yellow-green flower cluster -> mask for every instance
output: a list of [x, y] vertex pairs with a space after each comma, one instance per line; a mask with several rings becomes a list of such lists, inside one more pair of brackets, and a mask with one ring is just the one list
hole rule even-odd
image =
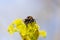
[[26, 25], [22, 19], [17, 19], [15, 20], [9, 25], [8, 30], [9, 33], [12, 34], [15, 32], [19, 32], [19, 33], [21, 36], [23, 40], [37, 40], [39, 36], [46, 38], [44, 37], [46, 37], [46, 33], [43, 29], [42, 31], [37, 28], [39, 27], [38, 24], [35, 23], [35, 22], [27, 24], [27, 27]]

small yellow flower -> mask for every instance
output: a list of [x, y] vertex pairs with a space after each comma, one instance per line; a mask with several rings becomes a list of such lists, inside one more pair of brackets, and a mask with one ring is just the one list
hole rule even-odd
[[19, 33], [21, 36], [23, 40], [37, 40], [39, 36], [41, 36], [45, 38], [46, 36], [46, 32], [44, 30], [40, 31], [39, 31], [38, 27], [39, 28], [38, 24], [34, 22], [32, 23], [30, 23], [26, 25], [22, 19], [17, 19], [15, 20], [9, 25], [8, 30], [9, 33], [12, 34], [15, 32], [19, 32]]

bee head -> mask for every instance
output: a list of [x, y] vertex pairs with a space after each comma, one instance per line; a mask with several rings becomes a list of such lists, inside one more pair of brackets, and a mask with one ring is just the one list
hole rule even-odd
[[35, 22], [35, 20], [32, 16], [28, 16], [25, 20], [24, 22], [27, 24], [30, 23]]

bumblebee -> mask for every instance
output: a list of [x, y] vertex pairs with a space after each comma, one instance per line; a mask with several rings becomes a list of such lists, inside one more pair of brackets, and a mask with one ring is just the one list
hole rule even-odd
[[34, 22], [36, 22], [35, 19], [34, 20], [32, 16], [28, 16], [25, 20], [24, 18], [24, 24], [25, 22], [26, 26], [30, 23], [31, 24]]
[[46, 32], [43, 30], [39, 30], [39, 28], [38, 30], [39, 26], [36, 22], [34, 18], [32, 16], [28, 16], [25, 20], [24, 18], [24, 22], [22, 19], [17, 19], [15, 20], [9, 25], [8, 30], [9, 33], [12, 34], [15, 32], [17, 32], [21, 35], [22, 39], [23, 40], [38, 40], [39, 35], [40, 36], [45, 38], [46, 36]]

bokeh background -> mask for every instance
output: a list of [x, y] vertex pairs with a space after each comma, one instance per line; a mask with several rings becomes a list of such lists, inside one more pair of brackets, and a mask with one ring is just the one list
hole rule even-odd
[[47, 34], [47, 38], [43, 39], [45, 38], [40, 38], [37, 40], [60, 40], [60, 0], [0, 0], [0, 40], [21, 40], [21, 38], [19, 34], [18, 32], [17, 34], [17, 32], [12, 35], [10, 35], [7, 31], [8, 26], [11, 22], [17, 18], [22, 18], [23, 19], [30, 15], [34, 17], [39, 25], [40, 25], [40, 29], [42, 30], [46, 30]]

